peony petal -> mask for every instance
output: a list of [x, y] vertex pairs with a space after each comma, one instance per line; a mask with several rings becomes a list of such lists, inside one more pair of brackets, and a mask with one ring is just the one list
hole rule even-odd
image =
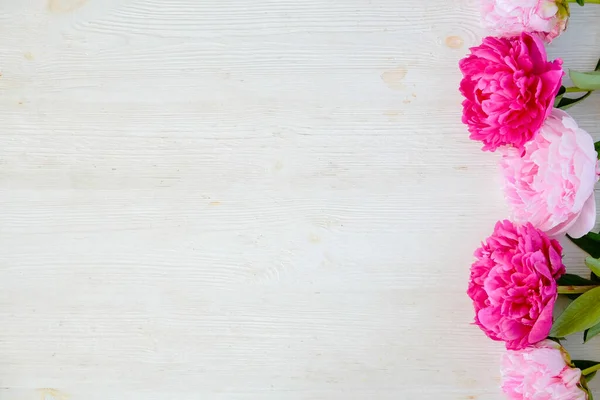
[[594, 227], [596, 222], [596, 206], [595, 197], [593, 193], [592, 194], [585, 203], [581, 212], [571, 227], [569, 227], [567, 232], [571, 237], [575, 238], [579, 238], [585, 235], [591, 231]]
[[528, 339], [529, 339], [529, 343], [536, 343], [541, 341], [547, 338], [552, 326], [553, 320], [553, 311], [555, 300], [554, 298], [552, 301], [548, 303], [542, 311], [537, 320], [531, 329]]

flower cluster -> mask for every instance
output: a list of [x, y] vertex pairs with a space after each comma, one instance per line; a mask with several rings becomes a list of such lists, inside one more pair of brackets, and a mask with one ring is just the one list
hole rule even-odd
[[[591, 400], [587, 382], [600, 367], [600, 363], [572, 360], [559, 342], [570, 333], [584, 331], [585, 341], [600, 332], [600, 235], [592, 232], [596, 222], [594, 187], [600, 176], [597, 147], [592, 138], [564, 109], [584, 99], [595, 89], [600, 89], [600, 73], [581, 73], [571, 71], [570, 76], [576, 86], [568, 88], [562, 85], [564, 73], [561, 59], [549, 60], [544, 46], [564, 32], [570, 15], [569, 2], [583, 4], [585, 0], [480, 0], [483, 25], [496, 36], [486, 37], [459, 62], [462, 76], [460, 91], [464, 98], [462, 122], [467, 125], [471, 139], [481, 142], [483, 151], [498, 152], [500, 156], [499, 167], [503, 179], [505, 196], [511, 211], [511, 219], [498, 222], [493, 232], [475, 252], [467, 294], [472, 300], [475, 312], [475, 324], [492, 340], [504, 342], [507, 349], [501, 363], [502, 389], [509, 399], [566, 400]], [[590, 280], [566, 273], [559, 239], [565, 235], [590, 254], [585, 263], [591, 270]], [[567, 294], [574, 300], [557, 319], [553, 319], [554, 306], [559, 294]], [[588, 92], [575, 100], [564, 96], [576, 92]]]

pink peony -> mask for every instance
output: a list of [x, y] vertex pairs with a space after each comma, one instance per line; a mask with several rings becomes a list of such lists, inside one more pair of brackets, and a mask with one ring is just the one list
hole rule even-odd
[[563, 0], [482, 0], [482, 18], [484, 26], [495, 35], [505, 37], [517, 36], [524, 32], [535, 34], [549, 43], [566, 29], [569, 13], [568, 4]]
[[519, 222], [529, 221], [537, 228], [552, 236], [567, 233], [573, 237], [578, 238], [586, 234], [594, 227], [596, 219], [596, 205], [594, 195], [594, 186], [599, 177], [597, 173], [597, 155], [593, 140], [589, 134], [578, 127], [575, 121], [564, 111], [554, 109], [543, 125], [538, 135], [525, 145], [525, 151], [522, 155], [514, 149], [507, 149], [500, 162], [501, 169], [505, 178], [505, 191], [507, 200], [513, 211], [513, 218]]
[[553, 307], [557, 297], [557, 279], [566, 272], [562, 260], [562, 248], [558, 241], [549, 238], [546, 234], [529, 224], [516, 225], [506, 220], [496, 224], [494, 232], [475, 253], [476, 260], [471, 267], [468, 295], [473, 301], [476, 314], [475, 322], [492, 340], [505, 341], [507, 349], [520, 349], [546, 339], [551, 328]]
[[464, 77], [460, 85], [460, 90], [464, 97], [462, 122], [468, 125], [471, 139], [483, 141], [483, 150], [495, 151], [499, 146], [510, 145], [522, 150], [525, 143], [533, 138], [550, 112], [556, 95], [560, 87], [563, 74], [560, 58], [549, 63], [541, 40], [523, 32], [521, 36], [510, 38], [485, 37], [481, 46], [470, 48], [471, 54], [460, 61], [459, 65]]
[[508, 351], [502, 358], [501, 366], [502, 380], [502, 389], [510, 400], [553, 400], [557, 399], [564, 400], [585, 400], [589, 397], [580, 382], [582, 375], [581, 370], [570, 366], [570, 360], [564, 349], [558, 344], [550, 340], [545, 340], [532, 347], [516, 351]]

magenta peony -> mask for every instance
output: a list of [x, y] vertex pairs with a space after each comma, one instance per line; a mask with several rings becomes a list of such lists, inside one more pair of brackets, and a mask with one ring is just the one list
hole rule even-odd
[[583, 389], [580, 382], [582, 375], [581, 370], [570, 366], [570, 360], [564, 349], [558, 344], [548, 339], [532, 347], [516, 351], [509, 351], [503, 356], [501, 365], [502, 381], [502, 389], [510, 400], [526, 400], [530, 399], [541, 400], [584, 400], [588, 398], [587, 392]]
[[566, 29], [569, 13], [568, 4], [563, 0], [482, 0], [482, 18], [484, 26], [495, 35], [505, 37], [519, 36], [523, 31], [534, 34], [549, 43]]
[[462, 121], [468, 125], [471, 139], [483, 141], [483, 150], [495, 151], [500, 146], [509, 145], [520, 149], [535, 136], [552, 108], [555, 97], [560, 87], [563, 74], [561, 59], [549, 63], [542, 41], [524, 32], [521, 36], [510, 38], [485, 37], [481, 45], [470, 49], [471, 54], [461, 60], [459, 65], [464, 77], [460, 85], [460, 91], [464, 96]]
[[475, 322], [492, 340], [505, 341], [507, 349], [520, 349], [546, 339], [551, 328], [553, 307], [557, 297], [557, 279], [566, 272], [562, 260], [562, 248], [558, 241], [549, 238], [546, 234], [529, 224], [516, 225], [506, 220], [497, 223], [493, 233], [475, 253], [476, 260], [472, 265], [468, 293], [473, 302], [476, 314]]
[[505, 180], [505, 191], [507, 200], [513, 211], [513, 218], [518, 222], [530, 222], [537, 228], [552, 236], [567, 233], [573, 237], [578, 238], [586, 234], [594, 227], [596, 219], [596, 205], [594, 195], [594, 186], [599, 177], [597, 171], [597, 155], [592, 137], [586, 132], [578, 127], [575, 121], [564, 111], [554, 109], [543, 125], [538, 135], [531, 141], [526, 144], [524, 155], [513, 149], [506, 150], [500, 163]]

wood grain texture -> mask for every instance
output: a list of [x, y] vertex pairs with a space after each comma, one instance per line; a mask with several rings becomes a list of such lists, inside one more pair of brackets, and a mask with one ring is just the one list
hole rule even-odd
[[[290, 0], [0, 0], [0, 327], [0, 400], [193, 399], [351, 399], [500, 400], [498, 362], [502, 349], [471, 326], [472, 310], [465, 293], [472, 251], [497, 220], [506, 217], [494, 155], [481, 153], [461, 124], [457, 61], [481, 39], [476, 1], [348, 0], [344, 1]], [[599, 8], [574, 9], [569, 31], [550, 47], [550, 55], [564, 57], [566, 67], [591, 68], [600, 53]], [[571, 110], [582, 126], [600, 138], [599, 95]], [[576, 272], [581, 255], [567, 244], [567, 264]], [[568, 342], [577, 358], [600, 349]]]

